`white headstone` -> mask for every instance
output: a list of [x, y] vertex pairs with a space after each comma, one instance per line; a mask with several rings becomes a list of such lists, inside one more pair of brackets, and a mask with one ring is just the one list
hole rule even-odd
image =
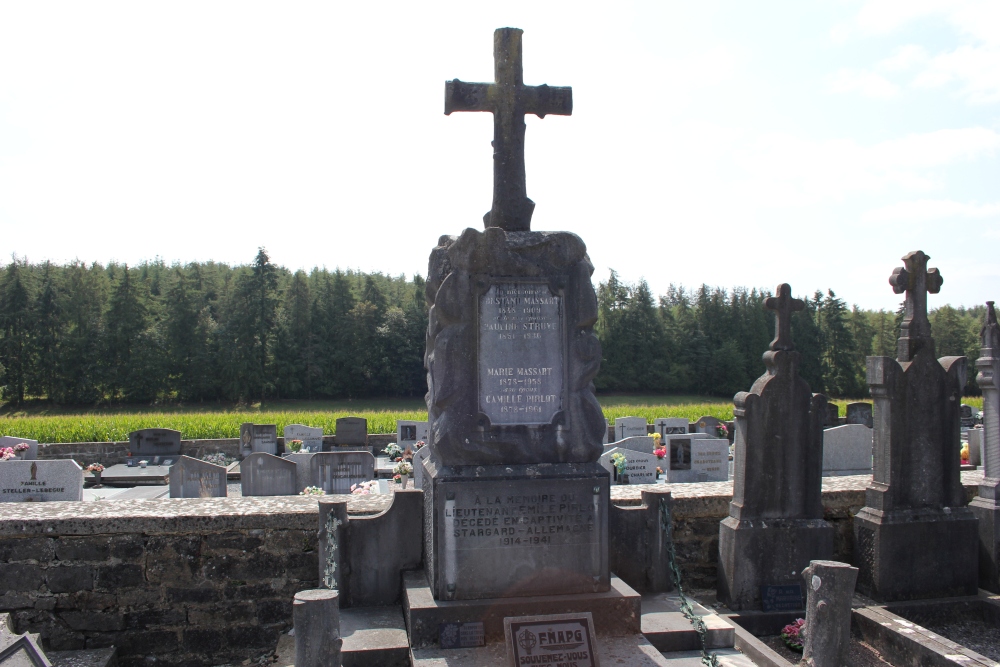
[[626, 449], [645, 453], [649, 454], [653, 454], [655, 447], [655, 439], [651, 436], [642, 436], [640, 437], [629, 437], [611, 444], [605, 446], [605, 451], [612, 448]]
[[862, 424], [846, 424], [824, 430], [823, 435], [823, 476], [863, 475], [873, 473], [873, 430]]
[[51, 501], [82, 500], [83, 474], [82, 468], [74, 461], [67, 459], [29, 461], [11, 460], [0, 462], [0, 502]]
[[226, 467], [185, 456], [179, 456], [176, 462], [169, 469], [169, 498], [194, 498], [227, 497], [227, 472]]
[[968, 431], [969, 461], [970, 465], [982, 466], [982, 444], [984, 428], [975, 428]]
[[0, 448], [14, 447], [21, 443], [26, 443], [29, 447], [27, 451], [22, 454], [18, 455], [19, 460], [37, 460], [38, 441], [33, 439], [21, 438], [13, 436], [2, 436], [0, 439]]
[[626, 458], [625, 472], [629, 478], [629, 484], [656, 484], [656, 469], [658, 460], [654, 455], [641, 452], [614, 447], [604, 452], [599, 460], [600, 464], [611, 473], [613, 479], [615, 478], [614, 465], [611, 457], [616, 453], [623, 453]]
[[420, 441], [427, 442], [429, 433], [429, 421], [397, 420], [397, 443], [404, 451], [406, 448], [415, 449], [416, 442]]
[[424, 464], [425, 460], [430, 456], [431, 447], [425, 446], [415, 452], [412, 465], [413, 465], [414, 488], [419, 489], [423, 489], [423, 478], [425, 473]]
[[686, 436], [673, 436], [669, 438], [668, 457], [665, 471], [668, 483], [692, 483], [714, 481], [726, 481], [729, 476], [729, 443], [727, 439], [697, 436], [703, 434], [690, 434]]
[[351, 485], [375, 479], [375, 457], [369, 452], [355, 452], [330, 452], [314, 454], [309, 462], [310, 470], [309, 474], [310, 484], [320, 487], [328, 494], [351, 494]]
[[614, 435], [615, 441], [620, 441], [630, 437], [640, 437], [648, 435], [647, 426], [647, 422], [645, 418], [637, 417], [620, 417], [615, 419], [615, 424]]
[[314, 453], [323, 451], [323, 429], [320, 427], [311, 427], [299, 424], [291, 424], [284, 427], [283, 431], [284, 439], [285, 451], [290, 453], [289, 442], [293, 440], [302, 440], [302, 445], [301, 452], [306, 453], [312, 452]]
[[668, 435], [679, 434], [683, 435], [689, 433], [689, 421], [685, 418], [656, 418], [654, 421], [654, 431], [664, 437]]

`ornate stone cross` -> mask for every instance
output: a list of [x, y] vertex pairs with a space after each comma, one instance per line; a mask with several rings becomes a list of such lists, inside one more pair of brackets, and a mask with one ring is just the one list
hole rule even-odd
[[533, 113], [542, 118], [547, 114], [572, 115], [572, 91], [571, 87], [525, 86], [523, 82], [522, 61], [522, 30], [514, 28], [499, 28], [494, 33], [495, 83], [471, 83], [454, 80], [446, 83], [445, 96], [445, 115], [457, 111], [486, 111], [494, 114], [494, 184], [492, 209], [484, 217], [485, 227], [499, 227], [507, 231], [529, 231], [534, 204], [527, 196], [524, 156], [525, 114]]
[[896, 294], [905, 292], [905, 312], [898, 343], [897, 361], [908, 362], [925, 343], [933, 343], [930, 323], [927, 316], [927, 293], [938, 294], [944, 280], [937, 268], [927, 269], [929, 256], [918, 250], [903, 256], [904, 266], [895, 268], [889, 280]]
[[794, 350], [791, 334], [791, 316], [793, 312], [803, 310], [805, 306], [804, 300], [792, 298], [790, 285], [783, 283], [778, 286], [776, 292], [778, 296], [766, 298], [765, 307], [769, 310], [774, 311], [776, 316], [775, 337], [768, 348], [773, 351], [781, 350], [788, 351]]

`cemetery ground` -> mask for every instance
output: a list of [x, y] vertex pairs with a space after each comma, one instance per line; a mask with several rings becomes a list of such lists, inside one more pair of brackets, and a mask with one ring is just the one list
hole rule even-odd
[[[395, 433], [397, 420], [420, 420], [426, 418], [426, 406], [422, 398], [394, 398], [390, 399], [327, 400], [267, 400], [247, 406], [224, 402], [153, 405], [87, 406], [56, 406], [40, 401], [19, 405], [5, 404], [0, 407], [0, 433], [14, 434], [46, 443], [127, 441], [129, 432], [145, 428], [168, 428], [180, 431], [185, 438], [195, 439], [238, 438], [241, 422], [275, 423], [280, 433], [286, 424], [300, 423], [323, 428], [325, 433], [333, 434], [336, 418], [352, 415], [367, 418], [369, 433]], [[650, 424], [657, 417], [683, 417], [691, 421], [708, 414], [726, 422], [733, 419], [731, 398], [682, 395], [608, 394], [597, 396], [605, 416], [612, 424], [617, 417], [633, 416], [646, 418]], [[846, 405], [854, 400], [869, 401], [870, 399], [834, 399], [841, 416], [846, 416]], [[982, 397], [964, 397], [963, 403], [982, 409]]]

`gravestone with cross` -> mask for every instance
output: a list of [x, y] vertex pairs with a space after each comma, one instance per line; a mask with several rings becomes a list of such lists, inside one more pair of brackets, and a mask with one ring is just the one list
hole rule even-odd
[[960, 476], [959, 408], [966, 377], [966, 357], [937, 357], [927, 314], [927, 293], [938, 293], [943, 281], [939, 270], [927, 267], [928, 256], [919, 250], [903, 256], [904, 266], [894, 270], [889, 281], [896, 293], [905, 292], [905, 310], [896, 357], [867, 357], [867, 376], [874, 405], [873, 452], [873, 480], [866, 492], [866, 504], [854, 518], [855, 558], [859, 570], [858, 590], [879, 601], [976, 594], [978, 575], [978, 522], [969, 507]]
[[993, 301], [988, 301], [986, 321], [980, 333], [981, 345], [980, 355], [976, 363], [978, 371], [977, 383], [983, 394], [983, 427], [970, 432], [970, 450], [974, 433], [980, 440], [981, 461], [984, 476], [977, 496], [969, 505], [979, 521], [980, 558], [979, 563], [979, 587], [1000, 594], [1000, 330]]
[[[429, 448], [421, 478], [427, 509], [425, 528], [426, 573], [436, 599], [463, 600], [505, 596], [607, 592], [610, 582], [606, 548], [599, 548], [607, 538], [608, 474], [599, 464], [606, 423], [591, 384], [600, 367], [601, 347], [593, 329], [599, 311], [591, 278], [593, 268], [582, 240], [573, 233], [530, 231], [533, 205], [526, 193], [524, 158], [524, 115], [570, 115], [573, 97], [569, 88], [524, 85], [522, 74], [522, 30], [503, 28], [494, 33], [494, 83], [446, 82], [445, 113], [476, 111], [493, 113], [494, 205], [484, 218], [485, 231], [467, 229], [459, 236], [443, 236], [431, 253], [426, 288], [430, 308], [427, 345]], [[519, 500], [541, 493], [568, 499], [564, 505], [544, 506], [544, 523], [569, 527], [545, 542], [526, 540], [529, 522], [518, 520], [528, 509]], [[510, 518], [510, 534], [467, 530], [457, 539], [454, 517], [471, 515], [486, 496], [499, 500], [492, 510]]]
[[799, 573], [813, 560], [829, 559], [833, 552], [833, 527], [824, 521], [821, 501], [823, 424], [828, 400], [821, 394], [812, 394], [809, 385], [799, 374], [800, 353], [795, 351], [791, 333], [791, 313], [805, 309], [804, 301], [792, 297], [790, 285], [782, 283], [764, 305], [776, 314], [775, 337], [762, 357], [767, 370], [753, 385], [749, 392], [739, 392], [734, 398], [734, 493], [728, 517], [720, 523], [718, 598], [734, 610], [762, 609], [762, 588], [774, 586], [800, 586]]

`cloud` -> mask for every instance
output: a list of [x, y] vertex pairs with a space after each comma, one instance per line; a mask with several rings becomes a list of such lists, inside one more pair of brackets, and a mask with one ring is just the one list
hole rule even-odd
[[947, 219], [969, 219], [1000, 218], [1000, 202], [981, 204], [973, 202], [961, 202], [950, 200], [920, 199], [919, 200], [903, 201], [864, 212], [861, 217], [862, 222], [885, 222], [904, 221], [917, 222]]
[[841, 69], [830, 78], [827, 88], [831, 93], [841, 93], [858, 92], [868, 97], [885, 99], [895, 96], [899, 90], [899, 86], [889, 81], [879, 74], [870, 71]]

